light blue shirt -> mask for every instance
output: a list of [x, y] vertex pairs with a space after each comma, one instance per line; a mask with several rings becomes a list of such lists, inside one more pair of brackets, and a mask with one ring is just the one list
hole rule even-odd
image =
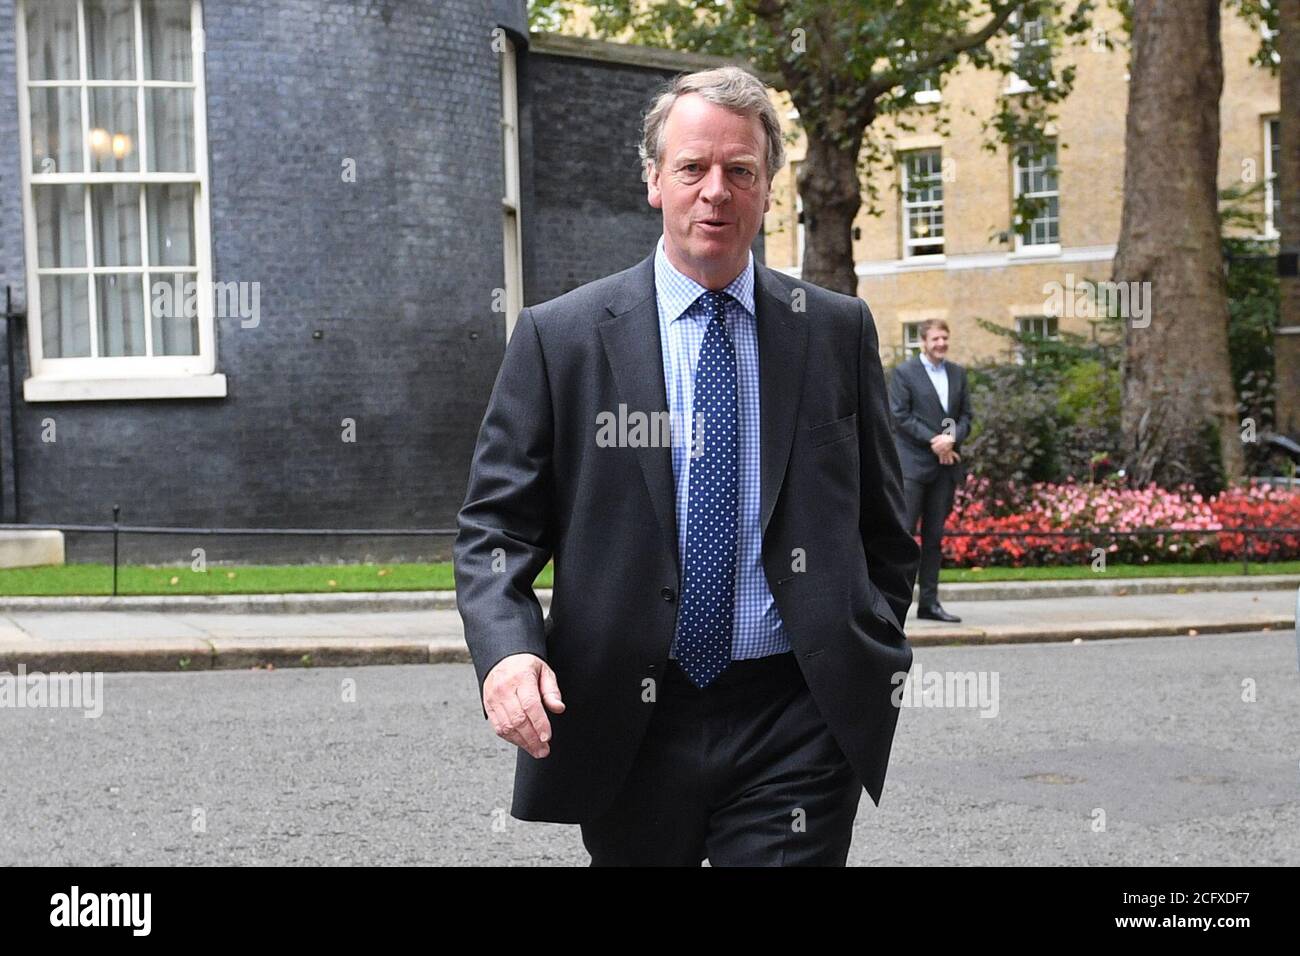
[[919, 357], [937, 391], [944, 411], [948, 412], [948, 377], [946, 367], [946, 361], [942, 360], [936, 365], [931, 364], [927, 356], [922, 352]]
[[[790, 651], [790, 644], [763, 570], [761, 558], [759, 373], [754, 292], [754, 267], [752, 250], [745, 269], [723, 290], [727, 295], [725, 323], [736, 353], [738, 378], [739, 448], [738, 476], [739, 486], [738, 556], [733, 617], [732, 659], [749, 659]], [[697, 300], [707, 289], [679, 271], [668, 260], [661, 235], [655, 254], [655, 283], [668, 410], [673, 427], [672, 454], [680, 568], [685, 569], [691, 454], [690, 426], [694, 419], [694, 380], [707, 322]]]

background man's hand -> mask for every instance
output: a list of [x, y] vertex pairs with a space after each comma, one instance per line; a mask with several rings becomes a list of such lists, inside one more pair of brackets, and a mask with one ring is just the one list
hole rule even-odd
[[950, 450], [946, 450], [938, 453], [939, 463], [945, 465], [953, 465], [960, 461], [960, 457], [957, 452]]
[[561, 714], [564, 709], [555, 674], [545, 661], [532, 654], [522, 653], [505, 657], [490, 670], [484, 682], [483, 705], [497, 735], [524, 749], [536, 758], [548, 756], [551, 726], [545, 710]]
[[952, 451], [955, 445], [955, 437], [951, 435], [943, 433], [938, 433], [930, 441], [930, 447], [935, 454], [941, 456], [946, 451]]

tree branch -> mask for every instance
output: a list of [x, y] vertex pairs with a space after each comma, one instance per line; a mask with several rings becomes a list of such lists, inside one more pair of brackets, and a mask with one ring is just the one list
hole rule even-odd
[[[947, 43], [909, 65], [908, 74], [923, 73], [967, 50], [984, 44], [1002, 28], [1013, 13], [1025, 6], [1030, 0], [1007, 0], [1007, 2], [991, 4], [991, 19], [983, 28], [972, 33], [954, 38]], [[903, 82], [903, 70], [890, 69], [867, 84], [867, 98], [874, 100]]]

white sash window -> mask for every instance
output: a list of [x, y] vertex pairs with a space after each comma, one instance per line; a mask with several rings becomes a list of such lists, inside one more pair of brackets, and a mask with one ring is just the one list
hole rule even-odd
[[19, 0], [17, 22], [29, 340], [32, 374], [23, 387], [27, 400], [163, 397], [225, 394], [224, 376], [215, 375], [208, 210], [201, 12], [198, 0]]

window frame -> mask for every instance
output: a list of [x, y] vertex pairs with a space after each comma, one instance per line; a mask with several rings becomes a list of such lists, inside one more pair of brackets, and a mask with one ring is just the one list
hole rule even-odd
[[[1055, 190], [1021, 192], [1021, 173], [1032, 173], [1032, 166], [1027, 168], [1021, 166], [1021, 155], [1027, 147], [1021, 145], [1012, 150], [1012, 170], [1013, 202], [1023, 197], [1034, 199], [1055, 197], [1056, 201], [1055, 228], [1055, 240], [1048, 242], [1028, 242], [1017, 227], [1012, 229], [1015, 242], [1013, 256], [1042, 256], [1059, 255], [1061, 251], [1061, 236], [1059, 144], [1055, 137], [1050, 137], [1052, 160], [1051, 168], [1055, 179]], [[1022, 224], [1018, 220], [1012, 224], [1016, 226]]]
[[1274, 214], [1274, 203], [1278, 205], [1280, 213], [1280, 198], [1276, 184], [1278, 171], [1273, 160], [1273, 154], [1275, 150], [1280, 154], [1280, 144], [1274, 136], [1273, 128], [1276, 124], [1280, 135], [1280, 117], [1270, 116], [1262, 119], [1264, 140], [1264, 184], [1265, 188], [1264, 201], [1265, 224], [1263, 238], [1273, 240], [1280, 238], [1277, 219]]
[[[1041, 14], [1027, 21], [1022, 20], [1022, 11], [1016, 10], [1009, 15], [1008, 24], [1014, 24], [1014, 29], [1010, 36], [1010, 57], [1013, 65], [1017, 62], [1024, 48], [1029, 45], [1050, 45], [1050, 40], [1047, 36], [1047, 14]], [[1003, 95], [1014, 95], [1030, 91], [1035, 87], [1013, 70], [1007, 77], [1007, 85], [1003, 91]], [[1033, 23], [1040, 23], [1041, 35], [1037, 39], [1025, 41], [1022, 35], [1027, 25]], [[1049, 80], [1047, 88], [1055, 88], [1056, 80]]]
[[509, 340], [523, 306], [523, 252], [519, 141], [518, 72], [517, 48], [513, 39], [503, 31], [504, 47], [500, 54], [500, 74], [502, 149], [504, 189], [502, 199], [503, 229], [503, 273], [505, 285], [506, 340]]
[[[1046, 341], [1061, 341], [1059, 316], [1054, 316], [1043, 314], [1025, 314], [1013, 316], [1014, 328], [1017, 335], [1026, 335], [1025, 323], [1042, 323], [1043, 327], [1042, 334], [1035, 336]], [[1022, 346], [1017, 343], [1013, 345], [1013, 359], [1017, 365], [1026, 365], [1026, 355]], [[1050, 327], [1054, 325], [1054, 330]]]
[[920, 328], [925, 320], [916, 320], [914, 321], [903, 321], [902, 326], [902, 353], [904, 359], [910, 358], [922, 352], [923, 340], [920, 333]]
[[[15, 7], [21, 179], [30, 374], [22, 385], [28, 402], [136, 398], [215, 397], [226, 395], [225, 376], [216, 372], [216, 349], [212, 294], [210, 189], [206, 121], [205, 50], [201, 0], [190, 0], [191, 81], [146, 80], [144, 68], [142, 0], [133, 0], [135, 63], [135, 79], [114, 81], [89, 79], [85, 0], [76, 0], [78, 67], [77, 79], [35, 80], [29, 79], [26, 16], [29, 4], [40, 0], [17, 0]], [[86, 274], [88, 317], [93, 352], [99, 322], [93, 276], [104, 273], [141, 274], [146, 305], [149, 297], [148, 276], [165, 274], [192, 277], [199, 293], [196, 298], [198, 354], [190, 355], [45, 357], [39, 284], [42, 275]], [[149, 131], [137, 99], [137, 143], [141, 169], [133, 172], [94, 172], [87, 163], [90, 89], [113, 87], [135, 89], [189, 89], [193, 92], [194, 172], [146, 172]], [[142, 261], [138, 266], [97, 266], [94, 262], [90, 208], [92, 186], [118, 183], [138, 185], [142, 195], [149, 185], [172, 183], [194, 184], [194, 266], [177, 267], [148, 265], [148, 221], [140, 220]], [[81, 172], [33, 173], [31, 90], [49, 87], [70, 87], [79, 90], [83, 159]], [[83, 185], [86, 205], [86, 265], [79, 267], [39, 267], [35, 188], [44, 185]], [[144, 321], [146, 348], [152, 340], [152, 314], [146, 306]]]
[[[905, 262], [934, 262], [943, 259], [946, 254], [946, 194], [943, 187], [942, 147], [925, 147], [903, 151], [898, 154], [902, 181], [902, 187], [900, 200], [901, 260]], [[940, 198], [913, 202], [909, 201], [910, 185], [910, 159], [923, 154], [933, 154], [937, 159], [937, 170], [932, 174], [940, 191]], [[911, 210], [921, 208], [938, 209], [943, 218], [943, 232], [938, 238], [939, 252], [912, 252], [914, 248], [937, 245], [933, 238], [915, 239], [911, 237]]]
[[919, 105], [935, 104], [942, 101], [942, 82], [933, 74], [926, 74], [922, 79], [923, 86], [913, 94], [913, 101]]

